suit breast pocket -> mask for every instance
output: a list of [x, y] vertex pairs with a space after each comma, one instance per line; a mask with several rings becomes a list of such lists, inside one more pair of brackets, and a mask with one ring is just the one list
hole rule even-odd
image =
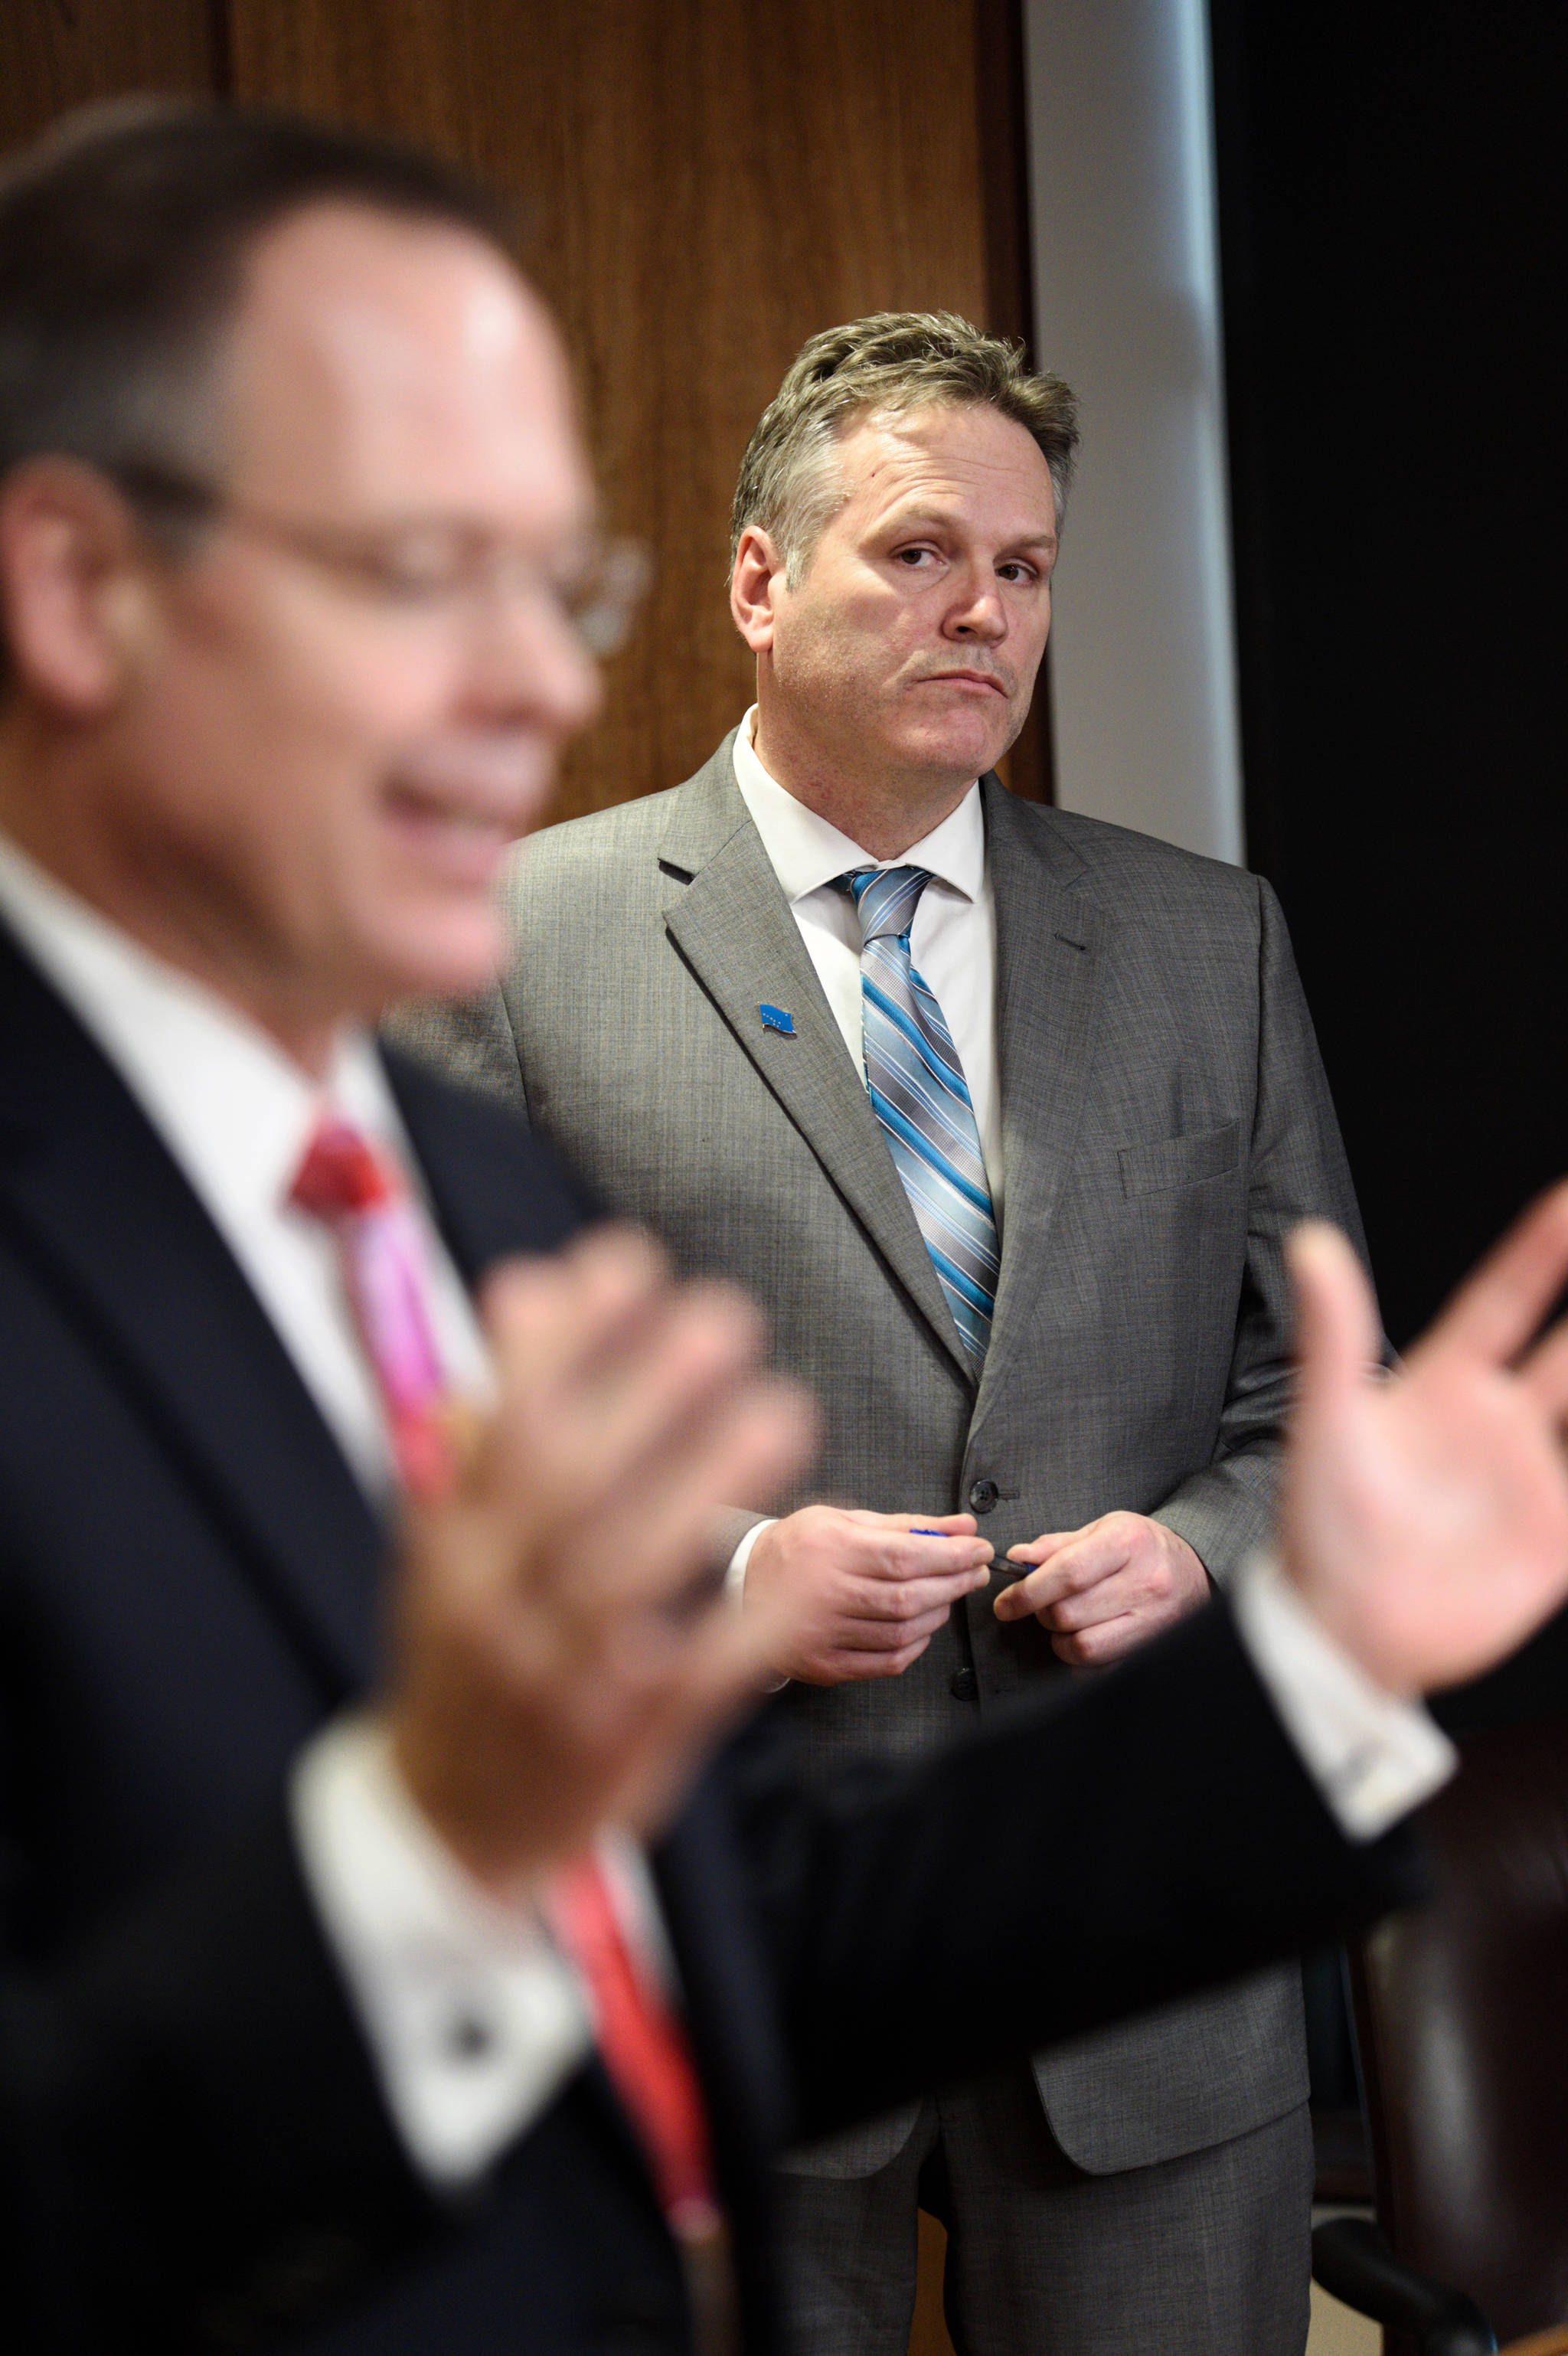
[[1128, 1198], [1189, 1186], [1230, 1173], [1236, 1168], [1240, 1155], [1240, 1121], [1235, 1119], [1216, 1128], [1120, 1149], [1117, 1157], [1124, 1196]]

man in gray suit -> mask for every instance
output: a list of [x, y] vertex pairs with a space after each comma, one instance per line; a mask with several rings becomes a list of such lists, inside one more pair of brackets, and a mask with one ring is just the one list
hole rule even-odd
[[[517, 859], [507, 884], [517, 961], [493, 1002], [422, 1023], [424, 1044], [513, 1094], [607, 1200], [660, 1233], [682, 1267], [739, 1277], [767, 1309], [779, 1362], [817, 1392], [827, 1433], [810, 1490], [773, 1523], [738, 1515], [722, 1539], [741, 1600], [772, 1586], [812, 1599], [810, 1631], [776, 1665], [816, 1767], [925, 1746], [1029, 1683], [1113, 1661], [1221, 1586], [1268, 1532], [1289, 1363], [1283, 1237], [1313, 1213], [1358, 1232], [1349, 1180], [1278, 906], [1260, 880], [1115, 828], [1013, 799], [990, 772], [1023, 725], [1043, 647], [1075, 419], [1067, 388], [955, 317], [887, 314], [813, 338], [755, 431], [736, 496], [731, 611], [758, 663], [756, 707], [686, 786], [548, 832]], [[1288, 2356], [1307, 2336], [1310, 2160], [1298, 1980], [1292, 1969], [1171, 2008], [795, 2156], [787, 2190], [803, 2343], [817, 2356], [898, 2356], [912, 2310], [917, 2201], [947, 2222], [949, 2320], [965, 2354]]]

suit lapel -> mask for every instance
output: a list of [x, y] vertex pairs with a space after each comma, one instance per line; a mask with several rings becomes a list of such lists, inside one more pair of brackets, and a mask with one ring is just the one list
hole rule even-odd
[[997, 1050], [1002, 1106], [1006, 1183], [1000, 1276], [979, 1407], [992, 1387], [1008, 1380], [1010, 1358], [1045, 1276], [1047, 1240], [1074, 1145], [1093, 1058], [1104, 922], [1101, 910], [1078, 885], [1085, 873], [1081, 862], [1033, 806], [1022, 805], [992, 777], [983, 783], [989, 869], [996, 903], [997, 946]]
[[[214, 1515], [334, 1702], [363, 1687], [373, 1672], [384, 1532], [279, 1339], [208, 1214], [115, 1071], [36, 971], [0, 933], [0, 1205], [23, 1234], [29, 1259]], [[91, 1478], [91, 1437], [83, 1435], [83, 1478]]]
[[411, 1058], [382, 1044], [382, 1060], [445, 1244], [464, 1280], [473, 1288], [492, 1263], [507, 1255], [553, 1251], [582, 1224], [589, 1207], [548, 1150], [516, 1116], [469, 1089], [454, 1087]]
[[[728, 740], [718, 755], [679, 794], [660, 851], [661, 863], [675, 884], [666, 919], [669, 935], [771, 1092], [810, 1146], [830, 1181], [870, 1237], [891, 1270], [967, 1378], [973, 1372], [897, 1171], [757, 831], [734, 783]], [[758, 1011], [764, 1003], [789, 1009], [795, 1018], [793, 1035], [765, 1028]]]

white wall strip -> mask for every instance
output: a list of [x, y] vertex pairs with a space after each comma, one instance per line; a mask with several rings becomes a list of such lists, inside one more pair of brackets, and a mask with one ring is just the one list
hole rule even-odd
[[1233, 862], [1243, 858], [1242, 787], [1236, 694], [1207, 15], [1204, 0], [1027, 0], [1025, 14], [1038, 359], [1065, 375], [1082, 399], [1084, 444], [1058, 580], [1051, 666], [1058, 797], [1062, 804]]

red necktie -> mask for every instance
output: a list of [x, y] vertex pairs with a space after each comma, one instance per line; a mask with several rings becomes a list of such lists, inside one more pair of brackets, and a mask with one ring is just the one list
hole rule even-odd
[[[686, 2260], [699, 2342], [706, 2355], [734, 2344], [733, 2316], [722, 2217], [713, 2188], [707, 2124], [699, 2083], [681, 2022], [624, 1937], [607, 1878], [598, 1859], [589, 1853], [552, 1874], [545, 1897], [546, 1917], [590, 1994], [599, 2052], [646, 2154], [661, 2205]], [[353, 1126], [329, 1116], [318, 1125], [289, 1194], [293, 1204], [326, 1223], [337, 1243], [351, 1312], [386, 1408], [400, 1481], [412, 1494], [447, 1487], [453, 1467], [453, 1419], [428, 1309], [428, 1277], [420, 1223], [397, 1170]]]
[[721, 2228], [721, 2217], [714, 2193], [706, 2117], [686, 2038], [678, 2019], [624, 1936], [607, 1877], [596, 1858], [583, 1857], [551, 1876], [546, 1908], [552, 1931], [577, 1965], [592, 1997], [598, 2049], [647, 2153], [658, 2196], [673, 2233], [683, 2244], [709, 2241]]

